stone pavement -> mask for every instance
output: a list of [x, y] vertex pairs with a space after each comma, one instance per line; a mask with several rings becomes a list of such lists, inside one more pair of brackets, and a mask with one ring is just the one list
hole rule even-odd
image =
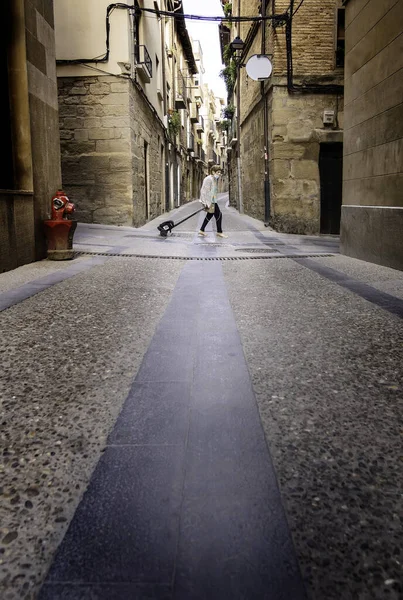
[[338, 238], [281, 235], [225, 206], [225, 195], [220, 198], [229, 239], [196, 236], [203, 212], [179, 226], [169, 238], [159, 238], [156, 225], [167, 218], [180, 219], [198, 208], [195, 202], [138, 229], [79, 225], [76, 236], [77, 259], [62, 264], [43, 261], [0, 276], [0, 321], [2, 446], [0, 524], [0, 597], [9, 600], [24, 598], [83, 600], [179, 599], [362, 600], [402, 598], [402, 525], [403, 273], [338, 255]]

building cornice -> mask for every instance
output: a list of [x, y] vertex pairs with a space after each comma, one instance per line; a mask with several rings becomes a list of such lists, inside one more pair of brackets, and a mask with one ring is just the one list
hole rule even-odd
[[[184, 52], [185, 57], [187, 61], [189, 70], [191, 74], [197, 74], [198, 70], [194, 56], [191, 42], [184, 18], [177, 18], [175, 19], [178, 36], [182, 44]], [[182, 7], [176, 12], [183, 15], [183, 9]]]

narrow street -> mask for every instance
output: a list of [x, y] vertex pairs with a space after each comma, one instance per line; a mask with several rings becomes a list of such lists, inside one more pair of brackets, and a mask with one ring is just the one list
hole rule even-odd
[[[2, 599], [80, 600], [185, 599], [341, 600], [401, 599], [401, 422], [403, 343], [403, 272], [338, 255], [338, 238], [278, 234], [227, 206], [227, 195], [220, 196], [226, 240], [216, 238], [211, 221], [206, 239], [197, 236], [204, 212], [181, 224], [167, 239], [159, 236], [156, 227], [167, 215], [138, 229], [79, 224], [75, 240], [77, 258], [69, 262], [41, 261], [0, 275], [2, 397], [1, 540]], [[168, 214], [177, 221], [199, 208], [195, 201]]]

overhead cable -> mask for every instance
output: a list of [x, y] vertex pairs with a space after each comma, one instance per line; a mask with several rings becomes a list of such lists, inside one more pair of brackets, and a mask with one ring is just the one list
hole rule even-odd
[[172, 18], [176, 19], [185, 20], [207, 21], [214, 22], [222, 22], [222, 21], [234, 23], [241, 22], [252, 22], [266, 20], [277, 20], [285, 15], [269, 15], [265, 16], [261, 15], [253, 16], [231, 16], [225, 17], [224, 15], [218, 16], [213, 16], [191, 15], [169, 11], [163, 11], [150, 8], [140, 7], [136, 7], [136, 10], [140, 12], [146, 12]]
[[298, 6], [292, 14], [292, 16], [296, 16], [295, 15], [298, 11], [304, 2], [306, 0], [301, 0], [300, 4]]

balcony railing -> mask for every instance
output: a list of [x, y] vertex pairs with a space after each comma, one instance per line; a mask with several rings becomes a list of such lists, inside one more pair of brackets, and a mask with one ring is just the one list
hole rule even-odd
[[138, 67], [138, 73], [141, 78], [146, 82], [150, 82], [152, 75], [152, 61], [145, 45], [135, 45], [135, 55], [136, 63]]
[[198, 109], [195, 103], [192, 103], [190, 109], [190, 118], [191, 122], [196, 123], [198, 122]]
[[235, 146], [237, 143], [237, 120], [235, 116], [232, 119], [231, 126], [228, 132], [228, 142], [231, 146]]
[[197, 131], [199, 131], [204, 132], [205, 128], [204, 123], [204, 118], [199, 113], [198, 119], [198, 123], [196, 126]]
[[194, 151], [194, 134], [192, 133], [188, 133], [187, 149], [190, 151]]
[[181, 126], [179, 135], [180, 145], [185, 148], [187, 143], [187, 137], [185, 128], [182, 126]]
[[209, 132], [208, 134], [213, 137], [214, 141], [216, 139], [217, 135], [217, 131], [216, 124], [214, 119], [209, 119]]
[[208, 153], [208, 157], [209, 163], [216, 164], [220, 163], [219, 162], [218, 156], [214, 150], [210, 149]]
[[178, 72], [176, 83], [175, 107], [177, 109], [183, 109], [187, 107], [187, 92], [185, 79], [181, 71]]

